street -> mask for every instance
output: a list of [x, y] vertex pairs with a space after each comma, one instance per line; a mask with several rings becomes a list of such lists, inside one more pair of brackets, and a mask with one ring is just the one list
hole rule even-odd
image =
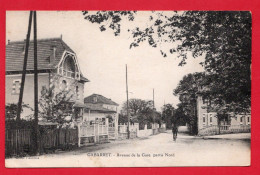
[[176, 142], [173, 141], [171, 131], [167, 131], [167, 132], [145, 138], [139, 138], [130, 140], [112, 141], [109, 143], [92, 146], [82, 147], [72, 151], [45, 155], [37, 157], [31, 157], [16, 159], [6, 159], [6, 166], [17, 167], [61, 167], [65, 166], [78, 167], [100, 167], [104, 166], [109, 167], [128, 167], [165, 166], [240, 166], [238, 165], [245, 166], [250, 165], [250, 139], [244, 139], [251, 135], [249, 133], [241, 134], [245, 138], [243, 139], [234, 137], [234, 139], [226, 137], [222, 138], [205, 138], [190, 136], [184, 133], [179, 134]]

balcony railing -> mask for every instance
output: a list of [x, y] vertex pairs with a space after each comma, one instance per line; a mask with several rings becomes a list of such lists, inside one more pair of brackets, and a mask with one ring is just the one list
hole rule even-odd
[[64, 68], [59, 68], [58, 71], [59, 74], [66, 77], [70, 78], [79, 79], [80, 78], [79, 73], [80, 72], [75, 72], [63, 69]]

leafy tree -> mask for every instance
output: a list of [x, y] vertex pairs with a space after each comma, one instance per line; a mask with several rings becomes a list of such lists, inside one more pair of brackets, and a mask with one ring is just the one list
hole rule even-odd
[[[18, 105], [13, 103], [10, 103], [5, 105], [5, 127], [11, 129], [27, 128], [31, 128], [32, 125], [33, 115], [24, 116], [22, 119], [18, 120], [17, 119], [17, 113]], [[22, 113], [24, 108], [29, 109], [32, 111], [34, 110], [27, 104], [22, 103], [21, 113]]]
[[174, 91], [174, 95], [179, 96], [179, 99], [181, 103], [178, 105], [178, 114], [186, 116], [186, 120], [189, 126], [190, 133], [195, 134], [197, 133], [197, 113], [196, 109], [197, 105], [196, 99], [197, 101], [197, 95], [200, 89], [200, 88], [204, 82], [205, 78], [205, 74], [203, 72], [197, 73], [196, 73], [185, 75], [181, 81], [179, 83], [177, 87]]
[[120, 113], [119, 112], [118, 122], [119, 124], [123, 124], [128, 122], [128, 118], [126, 114]]
[[[5, 107], [5, 118], [7, 121], [11, 120], [15, 120], [17, 116], [17, 113], [18, 105], [13, 103], [9, 103], [11, 104], [6, 104]], [[26, 108], [32, 110], [34, 110], [27, 104], [22, 103], [22, 107], [21, 112], [22, 113], [24, 108]], [[28, 118], [30, 118], [30, 116], [25, 117]]]
[[[201, 63], [208, 75], [207, 85], [209, 98], [213, 100], [215, 104], [220, 106], [227, 105], [233, 108], [232, 110], [236, 112], [249, 112], [251, 103], [251, 71], [250, 67], [251, 63], [251, 16], [250, 12], [244, 11], [202, 11], [162, 12], [155, 12], [153, 11], [147, 20], [147, 24], [143, 26], [137, 26], [133, 29], [128, 29], [132, 37], [132, 42], [129, 48], [138, 47], [143, 42], [147, 42], [152, 48], [159, 48], [159, 50], [164, 58], [171, 54], [180, 58], [180, 66], [185, 65], [190, 52], [194, 58], [201, 56], [205, 56], [205, 61]], [[130, 21], [134, 20], [138, 12], [133, 11], [101, 11], [89, 13], [83, 10], [83, 14], [86, 20], [100, 25], [100, 30], [105, 31], [107, 27], [114, 31], [115, 36], [119, 35], [121, 31], [120, 27], [123, 19]], [[171, 46], [169, 50], [160, 49], [165, 48], [164, 44]]]
[[[49, 122], [57, 123], [60, 129], [61, 128], [70, 125], [74, 117], [76, 116], [73, 116], [74, 112], [73, 113], [73, 108], [75, 93], [74, 94], [73, 90], [75, 87], [75, 83], [71, 83], [70, 87], [62, 89], [62, 90], [55, 91], [55, 85], [52, 87], [48, 89], [45, 87], [42, 88], [41, 93], [41, 97], [39, 101], [40, 111], [39, 109], [40, 117], [44, 120], [45, 120]], [[56, 76], [55, 78], [54, 76], [54, 81], [58, 80], [58, 76]]]
[[[157, 123], [161, 123], [161, 116], [158, 112], [153, 109], [153, 102], [151, 101], [147, 101], [140, 99], [129, 99], [129, 108], [130, 122], [134, 123], [137, 122], [141, 125], [140, 127], [142, 128], [144, 124], [150, 125], [155, 122]], [[126, 113], [127, 115], [127, 106], [126, 101], [123, 105], [122, 110], [122, 112], [127, 118]]]
[[172, 123], [174, 123], [178, 120], [174, 119], [175, 108], [170, 104], [165, 104], [162, 108], [162, 120], [165, 121], [166, 125], [166, 128], [170, 129], [171, 127], [172, 129]]

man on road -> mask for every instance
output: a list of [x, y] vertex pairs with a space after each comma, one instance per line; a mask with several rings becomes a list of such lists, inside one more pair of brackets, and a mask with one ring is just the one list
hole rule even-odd
[[178, 130], [178, 126], [175, 124], [173, 124], [172, 130], [173, 136], [173, 140], [176, 141]]

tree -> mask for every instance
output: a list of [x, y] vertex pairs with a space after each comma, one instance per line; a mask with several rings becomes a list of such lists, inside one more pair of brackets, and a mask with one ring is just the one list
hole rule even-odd
[[176, 121], [176, 119], [174, 119], [175, 108], [170, 104], [165, 104], [162, 108], [162, 119], [166, 124], [166, 128], [168, 128], [168, 129], [172, 127], [172, 123], [176, 123], [173, 121]]
[[178, 105], [178, 115], [183, 115], [186, 119], [187, 122], [189, 126], [190, 133], [195, 134], [197, 133], [197, 113], [196, 109], [197, 105], [196, 99], [197, 101], [197, 95], [199, 91], [201, 86], [203, 86], [203, 85], [205, 78], [205, 73], [201, 72], [200, 73], [196, 73], [185, 75], [176, 88], [173, 93], [174, 95], [179, 96], [179, 99], [181, 103]]
[[[17, 111], [18, 105], [13, 103], [9, 103], [11, 104], [6, 104], [5, 107], [5, 118], [7, 121], [14, 120], [16, 119], [17, 115]], [[26, 109], [34, 110], [27, 104], [22, 103], [22, 106], [21, 113], [23, 112], [23, 108], [28, 108]], [[26, 118], [30, 118], [30, 116], [26, 116]]]
[[[163, 57], [167, 57], [170, 53], [180, 58], [179, 66], [185, 65], [190, 52], [194, 58], [205, 55], [205, 61], [201, 63], [209, 77], [208, 82], [208, 96], [212, 99], [216, 99], [215, 103], [219, 105], [227, 105], [232, 106], [235, 112], [249, 112], [251, 104], [251, 16], [250, 12], [244, 11], [190, 11], [182, 12], [152, 12], [145, 26], [137, 26], [133, 29], [127, 29], [133, 38], [130, 44], [130, 49], [138, 46], [143, 42], [147, 42], [152, 48], [166, 48], [169, 50], [159, 49]], [[99, 24], [101, 31], [105, 31], [108, 27], [114, 31], [115, 36], [119, 35], [121, 31], [120, 27], [123, 20], [133, 21], [139, 12], [131, 11], [101, 11], [89, 13], [87, 11], [83, 11], [84, 18], [93, 23]], [[171, 48], [163, 47], [165, 44], [171, 46]]]
[[[153, 102], [151, 101], [147, 101], [140, 99], [129, 99], [129, 108], [130, 122], [134, 123], [137, 122], [141, 125], [141, 128], [146, 124], [150, 126], [151, 124], [155, 122], [160, 123], [161, 119], [161, 115], [156, 111], [154, 111], [153, 106]], [[127, 106], [126, 101], [123, 105], [122, 109], [122, 113], [125, 114], [127, 113]], [[128, 116], [124, 115], [123, 114], [122, 119], [123, 121], [123, 116]], [[119, 120], [121, 120], [120, 118]]]
[[[33, 115], [29, 115], [24, 117], [20, 120], [17, 120], [17, 111], [18, 105], [13, 103], [10, 103], [5, 105], [5, 128], [8, 129], [17, 129], [21, 128], [22, 129], [27, 128], [31, 128], [33, 123], [32, 124]], [[22, 103], [21, 113], [22, 113], [24, 108], [29, 109], [32, 111], [34, 110], [27, 104]]]
[[[75, 93], [72, 91], [74, 90], [76, 81], [75, 82], [70, 84], [70, 87], [65, 87], [62, 89], [57, 90], [59, 91], [55, 91], [55, 85], [48, 89], [47, 88], [43, 86], [41, 92], [41, 99], [40, 97], [39, 102], [40, 110], [39, 108], [40, 116], [41, 118], [49, 122], [57, 123], [59, 128], [61, 128], [71, 124], [72, 120], [75, 118], [73, 110], [73, 106], [75, 102], [74, 97], [75, 99]], [[57, 81], [58, 83], [59, 75], [58, 77], [57, 75], [53, 77], [53, 82]]]

